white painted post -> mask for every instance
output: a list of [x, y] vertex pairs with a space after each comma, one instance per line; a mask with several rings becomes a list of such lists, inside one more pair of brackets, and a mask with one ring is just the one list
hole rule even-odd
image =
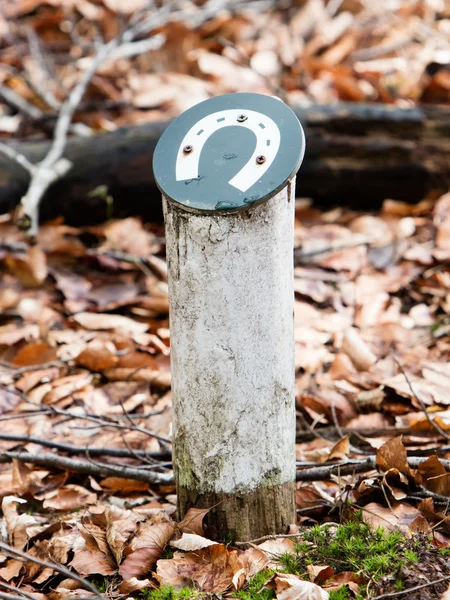
[[246, 206], [239, 212], [198, 211], [194, 213], [163, 195], [169, 282], [173, 414], [174, 465], [177, 484], [179, 518], [191, 507], [212, 507], [207, 517], [208, 535], [220, 539], [250, 540], [264, 535], [285, 532], [289, 524], [295, 522], [295, 444], [293, 287], [294, 180], [291, 176], [282, 189], [263, 203]]

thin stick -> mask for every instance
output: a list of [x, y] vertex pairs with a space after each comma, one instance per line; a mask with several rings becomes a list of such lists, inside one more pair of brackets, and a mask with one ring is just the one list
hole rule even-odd
[[[124, 458], [151, 459], [163, 460], [170, 458], [171, 454], [166, 452], [149, 452], [130, 448], [127, 450], [120, 448], [100, 448], [94, 447], [89, 449], [90, 456], [108, 456]], [[0, 440], [11, 441], [26, 444], [31, 443], [54, 449], [71, 454], [83, 454], [85, 451], [85, 447], [81, 447], [74, 445], [56, 442], [40, 438], [25, 435], [5, 434], [0, 432]]]
[[8, 584], [5, 582], [0, 582], [0, 586], [10, 591], [21, 593], [22, 597], [27, 598], [30, 600], [36, 600], [35, 596], [19, 589], [19, 588], [13, 586]]
[[52, 562], [48, 562], [33, 556], [27, 553], [17, 549], [4, 542], [0, 542], [0, 550], [9, 555], [11, 555], [18, 560], [22, 559], [23, 561], [32, 562], [41, 566], [52, 569], [76, 581], [85, 589], [93, 593], [97, 597], [103, 599], [104, 598], [92, 584], [69, 569], [59, 564]]
[[431, 418], [426, 409], [426, 407], [422, 401], [413, 390], [412, 385], [403, 367], [398, 360], [394, 356], [394, 360], [403, 375], [412, 394], [419, 404], [426, 418], [432, 427], [434, 429], [443, 437], [447, 440], [450, 440], [450, 436]]
[[28, 102], [10, 88], [4, 85], [0, 84], [0, 94], [6, 102], [7, 104], [11, 105], [31, 118], [31, 119], [36, 120], [43, 118], [44, 114], [43, 111]]
[[96, 462], [95, 463], [63, 457], [51, 453], [39, 454], [33, 454], [25, 452], [8, 451], [0, 453], [0, 463], [8, 463], [15, 459], [25, 463], [60, 469], [91, 475], [104, 477], [113, 475], [122, 478], [143, 481], [149, 484], [173, 484], [173, 475], [165, 473], [156, 473], [126, 466], [119, 466]]
[[252, 540], [244, 542], [235, 542], [235, 546], [240, 546], [251, 545], [261, 543], [268, 540], [279, 539], [295, 539], [300, 537], [302, 533], [297, 533], [295, 534], [284, 534], [268, 535]]
[[[106, 421], [94, 415], [87, 413], [83, 415], [74, 414], [67, 410], [58, 408], [52, 405], [48, 405], [48, 409], [52, 411], [55, 414], [67, 417], [71, 419], [85, 420], [93, 422], [99, 427], [108, 427], [131, 431], [137, 431], [158, 440], [162, 444], [171, 444], [171, 440], [168, 438], [155, 433], [145, 428], [138, 426], [126, 425], [112, 421]], [[9, 392], [18, 396], [28, 403], [36, 407], [41, 406], [33, 401], [25, 394], [19, 390], [7, 388]]]
[[19, 153], [10, 146], [0, 142], [0, 152], [9, 158], [17, 163], [29, 173], [33, 174], [36, 168], [23, 154]]
[[450, 580], [450, 575], [447, 576], [430, 582], [429, 582], [402, 590], [401, 591], [384, 594], [377, 596], [371, 598], [371, 600], [382, 600], [382, 599], [398, 597], [421, 589], [435, 585], [442, 582]]
[[[17, 595], [11, 594], [4, 592], [0, 592], [0, 599], [3, 600], [23, 600], [25, 596], [21, 595]], [[26, 596], [32, 598], [34, 599], [32, 600], [36, 600], [36, 598], [31, 596]], [[21, 590], [19, 590], [16, 591], [22, 594], [24, 593], [19, 591]]]
[[[325, 481], [331, 479], [333, 475], [338, 476], [350, 475], [362, 473], [377, 469], [376, 460], [376, 455], [371, 455], [360, 461], [350, 461], [343, 463], [334, 464], [327, 466], [321, 466], [297, 470], [296, 477], [296, 481]], [[407, 462], [411, 468], [417, 468], [428, 458], [422, 457], [410, 457]], [[450, 460], [439, 460], [447, 470], [450, 470]]]

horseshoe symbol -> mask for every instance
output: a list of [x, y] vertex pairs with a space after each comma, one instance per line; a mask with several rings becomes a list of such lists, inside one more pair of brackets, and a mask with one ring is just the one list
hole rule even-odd
[[[242, 192], [244, 192], [254, 185], [270, 167], [278, 152], [280, 145], [280, 131], [276, 123], [265, 114], [255, 111], [243, 109], [229, 109], [215, 112], [199, 120], [188, 132], [183, 139], [177, 153], [176, 164], [176, 181], [197, 179], [199, 175], [199, 163], [201, 152], [208, 138], [219, 129], [231, 126], [241, 126], [250, 130], [256, 135], [256, 143], [254, 151], [250, 159], [234, 177], [228, 183]], [[186, 146], [191, 146], [194, 150], [187, 155], [182, 149]], [[261, 155], [265, 157], [265, 161], [261, 164], [257, 163], [256, 158]], [[244, 113], [247, 118], [241, 122], [238, 117]]]

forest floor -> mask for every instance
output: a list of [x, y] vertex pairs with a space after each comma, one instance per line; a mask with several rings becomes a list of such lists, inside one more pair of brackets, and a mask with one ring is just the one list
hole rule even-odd
[[[296, 201], [295, 282], [297, 521], [284, 536], [244, 543], [217, 543], [203, 537], [203, 509], [193, 509], [177, 524], [171, 449], [171, 400], [169, 311], [163, 225], [131, 217], [76, 229], [59, 220], [41, 225], [33, 245], [16, 226], [37, 228], [37, 217], [0, 215], [0, 600], [62, 600], [66, 598], [136, 598], [152, 600], [239, 598], [243, 600], [331, 600], [396, 598], [450, 600], [450, 196], [433, 193], [416, 206], [387, 199], [380, 210], [369, 215], [342, 208], [322, 211], [303, 198]], [[63, 156], [69, 136], [89, 136], [130, 125], [171, 119], [196, 103], [219, 94], [244, 91], [277, 95], [289, 104], [305, 107], [344, 101], [383, 103], [399, 108], [450, 103], [450, 10], [445, 0], [294, 0], [290, 2], [154, 2], [150, 11], [148, 0], [1, 0], [0, 21], [0, 150], [40, 183], [39, 200], [50, 184], [49, 170], [56, 181], [69, 167]], [[46, 168], [28, 163], [8, 142], [53, 140]], [[92, 190], [103, 197], [113, 214], [114, 200], [106, 189]]]
[[[159, 224], [143, 224], [136, 216], [78, 229], [57, 222], [42, 224], [36, 245], [27, 245], [8, 214], [0, 222], [0, 257], [3, 274], [0, 286], [0, 492], [3, 510], [0, 579], [40, 599], [90, 594], [57, 570], [54, 561], [93, 581], [104, 578], [112, 598], [158, 586], [190, 584], [199, 592], [234, 595], [259, 571], [273, 568], [273, 558], [290, 554], [298, 560], [279, 566], [266, 577], [278, 598], [295, 598], [286, 592], [305, 576], [322, 592], [330, 588], [331, 598], [347, 598], [334, 595], [342, 582], [349, 595], [369, 586], [368, 597], [428, 583], [416, 598], [438, 598], [449, 582], [430, 587], [430, 582], [450, 577], [450, 567], [444, 558], [450, 547], [450, 479], [449, 342], [450, 320], [450, 194], [414, 205], [387, 200], [379, 214], [362, 214], [339, 208], [324, 213], [300, 198], [296, 203], [295, 251], [295, 311], [297, 439], [297, 524], [292, 524], [291, 533], [310, 531], [313, 537], [265, 541], [262, 546], [212, 544], [202, 536], [203, 511], [194, 511], [180, 524], [175, 524], [175, 491], [171, 467], [170, 339], [163, 227]], [[352, 568], [320, 550], [308, 565], [301, 563], [302, 545], [330, 548], [334, 539], [340, 544], [339, 557], [357, 555]], [[379, 526], [401, 538], [373, 540], [369, 556], [353, 540], [375, 535]], [[352, 523], [356, 530], [328, 530], [327, 523]], [[382, 565], [363, 562], [377, 555], [383, 556]], [[403, 576], [390, 572], [401, 561]], [[296, 581], [282, 579], [286, 569]]]

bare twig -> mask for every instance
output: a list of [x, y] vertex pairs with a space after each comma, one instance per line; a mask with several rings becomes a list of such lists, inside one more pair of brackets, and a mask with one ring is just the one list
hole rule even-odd
[[431, 418], [426, 409], [426, 407], [422, 401], [414, 391], [411, 383], [403, 367], [398, 360], [394, 356], [394, 360], [405, 379], [412, 395], [416, 399], [420, 406], [426, 418], [432, 427], [434, 429], [443, 437], [447, 440], [450, 440], [450, 436]]
[[235, 542], [235, 546], [241, 546], [252, 545], [261, 543], [265, 541], [277, 539], [295, 539], [301, 536], [300, 532], [295, 534], [285, 534], [267, 535], [253, 540], [242, 542]]
[[[11, 594], [4, 592], [0, 592], [0, 599], [3, 600], [24, 600], [25, 596], [23, 595], [19, 595]], [[32, 600], [37, 600], [32, 596], [26, 596], [27, 598], [29, 597], [34, 599]], [[23, 593], [18, 590], [19, 589], [15, 590], [19, 593]]]
[[0, 550], [2, 550], [4, 554], [15, 557], [15, 559], [34, 563], [47, 568], [52, 569], [62, 574], [67, 577], [76, 581], [85, 589], [93, 593], [97, 597], [103, 600], [103, 596], [99, 592], [92, 584], [69, 569], [59, 564], [52, 562], [43, 560], [15, 548], [4, 542], [0, 542]]
[[[68, 410], [59, 408], [53, 405], [47, 405], [45, 408], [51, 411], [52, 413], [75, 420], [86, 420], [95, 423], [97, 428], [106, 427], [130, 431], [137, 431], [143, 434], [156, 439], [163, 445], [172, 443], [172, 441], [168, 438], [155, 433], [143, 427], [136, 425], [125, 425], [112, 420], [109, 421], [88, 413], [82, 414], [77, 414], [73, 413]], [[0, 387], [6, 387], [7, 391], [18, 396], [31, 405], [36, 407], [40, 407], [39, 403], [34, 402], [23, 392], [15, 388], [9, 388], [0, 384]], [[168, 450], [166, 446], [164, 450]]]
[[382, 599], [398, 597], [421, 589], [435, 585], [442, 582], [450, 580], [450, 575], [433, 581], [427, 582], [423, 584], [411, 587], [397, 592], [387, 593], [372, 597], [371, 600], [382, 600]]
[[0, 84], [0, 94], [8, 105], [12, 106], [32, 119], [37, 120], [43, 118], [44, 114], [42, 110], [28, 102], [13, 90], [7, 86]]
[[[88, 449], [91, 456], [109, 456], [121, 458], [135, 458], [141, 460], [145, 459], [162, 460], [170, 459], [171, 454], [166, 452], [150, 452], [130, 448], [127, 450], [120, 448], [102, 448], [94, 447]], [[0, 440], [16, 442], [23, 444], [28, 444], [30, 443], [58, 450], [70, 454], [85, 454], [86, 447], [79, 447], [75, 445], [61, 443], [26, 435], [23, 436], [19, 435], [0, 433]]]
[[35, 172], [35, 167], [24, 155], [20, 153], [15, 150], [10, 146], [0, 142], [0, 153], [2, 153], [6, 156], [12, 160], [16, 162], [23, 168], [31, 175]]
[[8, 584], [5, 582], [0, 582], [0, 587], [2, 587], [10, 591], [14, 592], [18, 592], [21, 596], [23, 598], [27, 598], [30, 600], [36, 600], [34, 596], [33, 595], [21, 590], [18, 588]]
[[51, 453], [38, 454], [34, 454], [23, 452], [7, 451], [0, 453], [0, 463], [8, 463], [15, 459], [25, 463], [34, 464], [46, 467], [62, 469], [85, 474], [104, 477], [113, 475], [121, 478], [142, 481], [151, 484], [172, 484], [174, 480], [172, 474], [150, 472], [135, 468], [126, 466], [119, 466], [96, 462], [95, 464], [91, 462], [83, 460], [77, 460], [56, 455]]
[[[343, 476], [369, 472], [376, 469], [376, 455], [366, 457], [364, 460], [352, 460], [348, 462], [302, 469], [298, 469], [296, 473], [296, 481], [322, 481], [329, 480], [334, 476]], [[428, 458], [422, 457], [410, 457], [407, 464], [412, 468], [417, 468]], [[450, 460], [444, 460], [440, 459], [441, 464], [448, 470], [450, 470]]]

